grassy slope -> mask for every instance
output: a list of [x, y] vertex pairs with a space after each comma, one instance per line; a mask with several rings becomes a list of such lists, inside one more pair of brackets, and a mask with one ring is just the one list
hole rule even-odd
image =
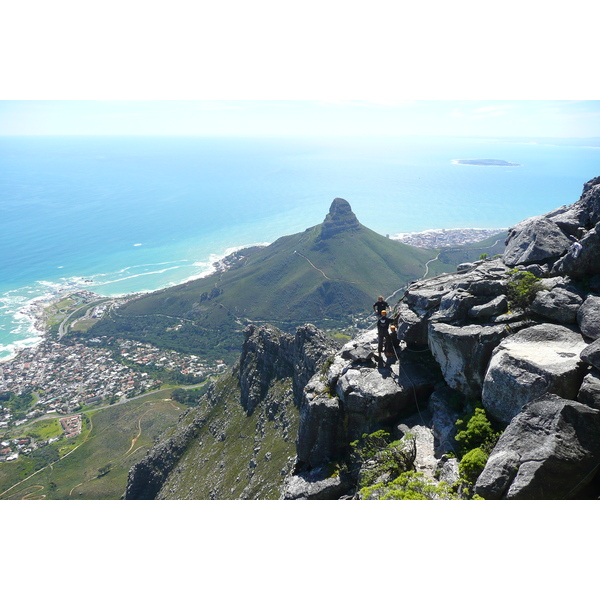
[[[87, 414], [91, 422], [78, 437], [53, 443], [63, 458], [30, 477], [35, 471], [34, 458], [22, 457], [11, 463], [0, 464], [0, 499], [38, 498], [55, 499], [119, 499], [125, 490], [128, 471], [151, 447], [160, 434], [175, 425], [185, 407], [167, 399], [171, 389], [154, 394], [151, 399], [143, 398]], [[110, 464], [110, 472], [100, 477], [98, 470]]]
[[199, 412], [207, 421], [198, 431], [194, 440], [188, 447], [163, 485], [156, 499], [278, 499], [285, 475], [291, 467], [295, 453], [295, 441], [299, 419], [298, 409], [293, 404], [291, 389], [291, 379], [284, 379], [273, 383], [267, 396], [256, 408], [251, 415], [247, 415], [241, 407], [237, 379], [230, 373], [220, 378], [210, 402], [204, 400], [202, 405], [190, 412], [179, 426], [184, 426]]
[[[203, 319], [208, 312], [218, 326], [227, 312], [236, 317], [297, 323], [326, 318], [341, 318], [353, 313], [368, 310], [378, 294], [387, 296], [407, 282], [423, 275], [425, 262], [436, 255], [435, 251], [413, 248], [388, 239], [364, 227], [356, 231], [348, 231], [324, 241], [318, 241], [321, 225], [299, 234], [284, 237], [249, 257], [244, 264], [228, 271], [154, 293], [128, 304], [122, 311], [125, 316], [159, 314]], [[199, 302], [202, 293], [210, 293], [215, 286], [223, 292], [212, 300]]]

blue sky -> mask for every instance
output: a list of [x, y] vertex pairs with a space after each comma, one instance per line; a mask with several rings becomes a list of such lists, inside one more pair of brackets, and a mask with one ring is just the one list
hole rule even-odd
[[468, 100], [386, 101], [300, 100], [140, 100], [70, 100], [0, 100], [0, 135], [90, 134], [159, 135], [410, 135], [464, 135], [554, 137], [600, 137], [600, 101], [505, 100], [497, 101]]

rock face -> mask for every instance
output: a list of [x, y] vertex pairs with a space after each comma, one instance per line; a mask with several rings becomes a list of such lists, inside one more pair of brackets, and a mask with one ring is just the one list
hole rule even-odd
[[272, 326], [248, 326], [245, 331], [245, 340], [239, 362], [226, 374], [213, 383], [197, 407], [188, 410], [181, 418], [176, 430], [160, 439], [144, 458], [131, 468], [124, 499], [193, 499], [278, 498], [284, 475], [290, 471], [299, 418], [298, 405], [305, 385], [337, 346], [322, 332], [309, 324], [297, 329], [295, 336], [284, 333]]
[[494, 351], [486, 372], [482, 392], [482, 403], [491, 415], [503, 423], [508, 424], [520, 411], [526, 403], [550, 391], [570, 400], [576, 397], [584, 376], [585, 366], [579, 357], [586, 345], [580, 333], [564, 326], [552, 324], [540, 324], [523, 330], [502, 341]]
[[360, 224], [349, 203], [345, 200], [341, 198], [335, 198], [332, 203], [328, 214], [323, 222], [320, 237], [323, 240], [331, 238], [340, 232], [359, 228]]
[[571, 400], [564, 399], [552, 394], [547, 394], [528, 404], [511, 422], [499, 440], [476, 484], [476, 492], [486, 499], [565, 499], [574, 497], [594, 476], [600, 465], [600, 411]]

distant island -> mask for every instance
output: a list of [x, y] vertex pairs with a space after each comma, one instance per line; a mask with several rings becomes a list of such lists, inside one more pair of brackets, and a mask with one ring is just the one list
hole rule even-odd
[[454, 164], [466, 165], [485, 166], [503, 166], [516, 167], [521, 165], [503, 160], [495, 159], [455, 159], [451, 161]]

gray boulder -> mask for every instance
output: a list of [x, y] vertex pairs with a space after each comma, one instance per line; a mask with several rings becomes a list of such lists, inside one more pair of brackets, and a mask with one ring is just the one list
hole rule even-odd
[[344, 345], [341, 350], [341, 358], [348, 361], [353, 362], [367, 364], [371, 363], [374, 358], [377, 347], [377, 335], [376, 330], [369, 330]]
[[571, 241], [554, 222], [543, 216], [528, 219], [509, 229], [509, 234], [506, 241], [506, 246], [503, 256], [504, 264], [510, 267], [535, 263], [545, 263], [556, 259], [568, 251], [571, 245]]
[[573, 277], [578, 278], [600, 274], [600, 262], [597, 257], [600, 256], [600, 222], [595, 227], [585, 234], [579, 241], [581, 248], [579, 253], [576, 252], [574, 246], [552, 266], [552, 273], [568, 274]]
[[422, 347], [427, 346], [427, 333], [428, 325], [426, 319], [418, 315], [405, 304], [403, 303], [399, 305], [398, 314], [398, 319], [397, 323], [398, 331], [398, 338], [404, 341], [407, 345], [411, 346]]
[[521, 413], [516, 416], [499, 439], [475, 485], [475, 492], [486, 499], [566, 499], [574, 497], [591, 480], [600, 465], [600, 411], [575, 401], [562, 398], [552, 394], [546, 394], [537, 401], [527, 404]]
[[286, 500], [324, 500], [337, 499], [349, 491], [352, 485], [348, 478], [337, 475], [332, 475], [329, 468], [322, 467], [316, 469], [289, 476], [284, 483], [281, 499]]
[[481, 392], [484, 378], [493, 350], [510, 331], [503, 325], [493, 325], [487, 326], [474, 324], [463, 326], [431, 322], [429, 328], [429, 348], [440, 367], [445, 381], [448, 386], [470, 398], [477, 397]]
[[434, 317], [436, 321], [441, 321], [448, 322], [465, 319], [470, 309], [479, 302], [477, 297], [463, 290], [453, 290], [442, 296], [439, 308]]
[[600, 370], [600, 339], [598, 339], [593, 342], [585, 347], [582, 351], [580, 355], [581, 359], [588, 364]]
[[577, 401], [596, 409], [600, 410], [600, 372], [596, 370], [591, 370], [584, 378], [577, 396]]
[[473, 306], [469, 311], [469, 317], [473, 319], [487, 319], [498, 316], [507, 312], [508, 308], [508, 301], [506, 295], [501, 295], [486, 303]]
[[550, 290], [542, 290], [537, 293], [530, 307], [533, 312], [550, 320], [565, 324], [576, 324], [578, 311], [583, 301], [580, 295], [565, 289], [557, 286]]
[[580, 354], [586, 345], [581, 335], [576, 331], [563, 325], [541, 324], [524, 329], [504, 339], [494, 351], [484, 378], [482, 393], [482, 403], [492, 416], [503, 423], [509, 423], [520, 411], [526, 403], [550, 392], [572, 400], [576, 397], [585, 372], [585, 365], [580, 359]]
[[327, 384], [323, 377], [319, 373], [311, 379], [305, 388], [303, 400], [300, 409], [300, 419], [296, 444], [297, 460], [302, 464], [311, 467], [322, 465], [335, 459], [343, 453], [345, 441], [342, 410], [338, 398], [330, 394]]
[[401, 357], [400, 361], [391, 368], [383, 368], [373, 369], [361, 367], [351, 367], [340, 376], [337, 382], [336, 392], [343, 409], [347, 440], [349, 442], [359, 438], [364, 433], [370, 433], [387, 425], [393, 425], [404, 414], [418, 410], [418, 404], [427, 400], [434, 389], [437, 379], [425, 365], [415, 362], [406, 362]]
[[600, 296], [593, 295], [589, 295], [585, 300], [579, 309], [577, 316], [577, 321], [582, 334], [586, 337], [595, 340], [600, 338]]

